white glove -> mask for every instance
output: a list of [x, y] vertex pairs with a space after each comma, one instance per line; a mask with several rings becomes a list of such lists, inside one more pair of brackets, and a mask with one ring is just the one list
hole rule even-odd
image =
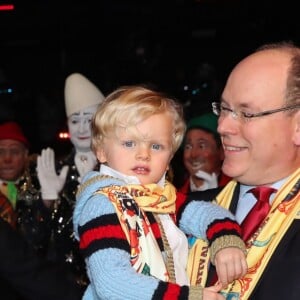
[[214, 173], [210, 174], [201, 170], [198, 170], [195, 174], [195, 176], [202, 179], [203, 181], [203, 183], [199, 188], [195, 187], [194, 186], [193, 190], [197, 190], [201, 191], [209, 189], [218, 187], [218, 179], [216, 174]]
[[97, 161], [96, 157], [92, 151], [88, 152], [77, 152], [75, 155], [75, 164], [77, 169], [80, 176], [79, 181], [80, 182], [82, 177], [88, 172], [93, 170], [95, 168]]
[[55, 167], [55, 158], [54, 151], [50, 148], [42, 150], [41, 155], [38, 156], [37, 161], [37, 173], [41, 188], [42, 200], [56, 200], [65, 183], [67, 174], [69, 167], [65, 165], [61, 170], [60, 175], [57, 175]]

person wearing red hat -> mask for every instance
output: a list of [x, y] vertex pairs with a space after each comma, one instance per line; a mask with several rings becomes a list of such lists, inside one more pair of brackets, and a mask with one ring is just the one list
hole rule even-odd
[[45, 205], [40, 196], [40, 189], [36, 175], [36, 160], [31, 158], [29, 151], [30, 144], [18, 122], [11, 121], [0, 124], [0, 248], [0, 281], [1, 299], [19, 300], [28, 299], [80, 299], [81, 295], [80, 286], [76, 284], [72, 274], [59, 265], [50, 264], [45, 257], [40, 256], [45, 250], [50, 238], [49, 224], [51, 212]]
[[16, 121], [10, 121], [0, 124], [0, 216], [14, 227], [19, 230], [22, 234], [36, 249], [43, 249], [47, 243], [46, 231], [50, 237], [50, 231], [47, 227], [46, 221], [50, 219], [50, 212], [46, 206], [47, 202], [41, 201], [39, 194], [40, 187], [37, 179], [36, 170], [36, 159], [34, 159], [34, 155], [30, 155], [29, 150], [30, 144], [21, 127]]
[[0, 178], [4, 180], [11, 181], [18, 179], [19, 175], [23, 172], [25, 168], [25, 164], [28, 156], [28, 151], [29, 143], [22, 130], [18, 123], [14, 122], [7, 122], [0, 125]]
[[18, 123], [14, 122], [7, 122], [0, 125], [0, 204], [1, 208], [0, 213], [1, 217], [11, 224], [14, 227], [16, 227], [17, 216], [16, 211], [17, 191], [15, 183], [24, 172], [28, 159], [29, 148], [29, 143]]

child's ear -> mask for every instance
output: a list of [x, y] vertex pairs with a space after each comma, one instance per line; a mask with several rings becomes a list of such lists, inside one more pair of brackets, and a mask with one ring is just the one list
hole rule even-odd
[[105, 163], [107, 160], [106, 154], [103, 148], [98, 148], [96, 152], [96, 154], [97, 158], [100, 163]]
[[293, 138], [292, 138], [294, 143], [296, 146], [300, 146], [300, 111], [299, 111], [293, 116], [294, 118], [294, 129]]

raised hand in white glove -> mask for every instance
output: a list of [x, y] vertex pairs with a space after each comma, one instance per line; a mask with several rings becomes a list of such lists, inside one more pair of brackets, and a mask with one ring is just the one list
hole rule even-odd
[[37, 170], [38, 178], [41, 188], [42, 200], [56, 200], [65, 183], [67, 174], [69, 167], [65, 165], [61, 170], [59, 176], [56, 172], [55, 165], [55, 156], [54, 151], [50, 148], [42, 150], [41, 155], [38, 156], [37, 161]]
[[75, 164], [77, 169], [80, 176], [79, 181], [80, 181], [83, 176], [89, 171], [92, 171], [96, 165], [97, 161], [96, 157], [92, 151], [88, 151], [90, 152], [76, 152], [75, 157]]
[[209, 189], [218, 187], [218, 179], [216, 174], [214, 173], [211, 174], [203, 171], [202, 170], [198, 170], [194, 175], [195, 176], [202, 179], [203, 180], [203, 184], [199, 187], [194, 186], [192, 187], [191, 185], [191, 189], [194, 191], [199, 190], [197, 191], [201, 191]]

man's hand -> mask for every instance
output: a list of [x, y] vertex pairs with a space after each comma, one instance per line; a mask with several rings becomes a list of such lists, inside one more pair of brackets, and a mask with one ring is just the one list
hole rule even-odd
[[221, 283], [217, 283], [213, 286], [207, 287], [203, 289], [203, 300], [225, 300], [225, 297], [220, 294], [219, 293], [222, 288], [222, 284]]
[[46, 149], [42, 150], [41, 155], [38, 156], [37, 161], [37, 171], [38, 177], [41, 187], [41, 192], [43, 200], [54, 200], [58, 199], [58, 195], [62, 189], [65, 183], [68, 170], [69, 166], [64, 166], [58, 176], [55, 169], [55, 158], [54, 151], [50, 148]]

